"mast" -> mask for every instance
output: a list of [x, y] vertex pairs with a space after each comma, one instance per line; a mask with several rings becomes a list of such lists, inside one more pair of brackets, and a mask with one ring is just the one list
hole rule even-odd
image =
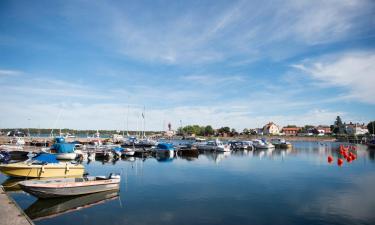
[[142, 115], [143, 119], [143, 138], [145, 138], [146, 137], [145, 132], [145, 106], [144, 106]]
[[126, 125], [127, 133], [126, 131], [128, 137], [129, 135], [129, 104], [128, 102], [127, 113], [127, 118]]

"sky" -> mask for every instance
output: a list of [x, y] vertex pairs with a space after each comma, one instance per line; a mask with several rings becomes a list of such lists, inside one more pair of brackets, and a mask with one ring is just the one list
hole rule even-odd
[[146, 130], [164, 130], [170, 121], [173, 129], [190, 124], [211, 125], [215, 128], [226, 126], [237, 129], [261, 127], [271, 120], [279, 125], [332, 124], [338, 115], [345, 121], [366, 123], [375, 118], [375, 0], [304, 0], [242, 1], [228, 0], [156, 1], [107, 1], [97, 0], [15, 1], [1, 0], [0, 8], [0, 128], [30, 127], [39, 128], [105, 129], [126, 130], [143, 129], [142, 111]]

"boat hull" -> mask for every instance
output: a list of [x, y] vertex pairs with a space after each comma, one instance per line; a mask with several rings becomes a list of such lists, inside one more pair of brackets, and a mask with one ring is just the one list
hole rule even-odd
[[0, 165], [0, 171], [6, 175], [13, 177], [19, 177], [40, 178], [63, 177], [76, 177], [83, 176], [84, 170], [84, 166], [80, 165], [58, 164], [36, 165], [28, 165], [24, 163], [15, 163], [13, 164]]
[[20, 185], [21, 189], [29, 193], [34, 196], [41, 198], [48, 198], [65, 197], [82, 195], [95, 193], [113, 190], [118, 190], [119, 188], [119, 182], [113, 183], [115, 182], [110, 182], [101, 184], [85, 186], [64, 186], [63, 188], [53, 187], [30, 187], [24, 186], [21, 181]]
[[72, 160], [76, 159], [77, 155], [76, 153], [55, 153], [56, 157], [56, 159], [61, 160]]

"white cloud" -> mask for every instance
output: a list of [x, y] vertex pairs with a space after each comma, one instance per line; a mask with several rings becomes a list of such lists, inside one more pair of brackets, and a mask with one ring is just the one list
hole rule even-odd
[[[156, 8], [162, 11], [157, 13], [146, 8], [132, 5], [127, 6], [110, 4], [103, 2], [97, 2], [84, 7], [66, 7], [65, 15], [73, 24], [84, 27], [85, 35], [95, 32], [90, 38], [127, 56], [142, 61], [161, 62], [167, 64], [190, 64], [218, 62], [230, 59], [234, 65], [253, 61], [260, 58], [283, 59], [305, 51], [306, 47], [317, 44], [362, 38], [366, 35], [371, 35], [374, 25], [371, 19], [375, 2], [368, 0], [362, 0], [302, 1], [291, 0], [287, 1], [275, 1], [271, 3], [260, 1], [244, 1], [192, 6], [184, 2], [184, 10], [166, 10], [158, 4]], [[89, 17], [79, 9], [87, 8], [95, 17]], [[95, 31], [86, 29], [93, 24], [97, 24]], [[171, 3], [170, 9], [181, 7]]]
[[0, 76], [10, 76], [19, 75], [23, 73], [23, 72], [16, 70], [8, 70], [0, 69]]
[[347, 98], [353, 99], [372, 104], [375, 104], [375, 89], [373, 85], [375, 82], [375, 51], [365, 51], [363, 52], [351, 52], [342, 54], [325, 56], [315, 59], [306, 60], [300, 64], [292, 65], [294, 68], [303, 72], [321, 83], [325, 86], [336, 87], [341, 87], [345, 88]]
[[234, 75], [230, 76], [224, 75], [189, 75], [187, 76], [183, 76], [182, 79], [186, 81], [189, 81], [206, 85], [215, 85], [219, 84], [243, 82], [245, 81], [245, 77], [244, 76]]

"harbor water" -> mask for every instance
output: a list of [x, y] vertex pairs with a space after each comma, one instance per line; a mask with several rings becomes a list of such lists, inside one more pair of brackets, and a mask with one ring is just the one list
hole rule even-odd
[[[197, 156], [176, 156], [172, 158], [127, 158], [114, 161], [99, 161], [83, 162], [89, 175], [107, 175], [113, 172], [121, 174], [121, 185], [120, 192], [109, 192], [69, 198], [44, 200], [40, 200], [19, 190], [11, 184], [15, 181], [0, 174], [1, 182], [15, 201], [37, 225], [59, 225], [78, 224], [82, 225], [117, 224], [184, 224], [188, 225], [195, 224], [375, 224], [375, 151], [358, 144], [357, 159], [350, 163], [345, 161], [341, 167], [337, 165], [339, 143], [329, 142], [293, 142], [293, 148], [288, 150], [236, 151], [228, 153], [204, 153]], [[328, 154], [335, 158], [333, 163], [327, 163]]]

